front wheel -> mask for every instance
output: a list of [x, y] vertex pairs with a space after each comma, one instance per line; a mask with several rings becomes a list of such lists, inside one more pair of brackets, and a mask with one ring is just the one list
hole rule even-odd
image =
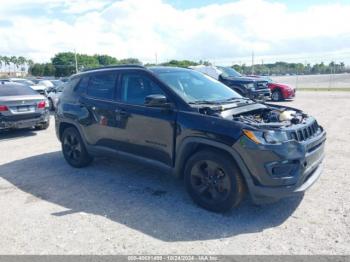
[[79, 168], [87, 166], [92, 162], [93, 158], [89, 155], [87, 151], [80, 135], [76, 128], [71, 127], [64, 130], [61, 140], [62, 142], [62, 150], [64, 157], [69, 164], [74, 167]]
[[277, 101], [275, 102], [279, 101], [282, 101], [283, 99], [283, 98], [282, 94], [280, 90], [274, 90], [271, 95], [271, 100], [273, 101]]
[[192, 156], [188, 161], [185, 168], [185, 184], [187, 191], [195, 203], [204, 208], [216, 212], [226, 212], [239, 204], [243, 198], [244, 194], [244, 183], [239, 171], [231, 159], [219, 151], [211, 151], [201, 151]]

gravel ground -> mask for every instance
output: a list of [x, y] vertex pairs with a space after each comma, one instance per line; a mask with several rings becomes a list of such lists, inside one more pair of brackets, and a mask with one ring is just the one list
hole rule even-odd
[[60, 146], [55, 136], [53, 125], [47, 131], [21, 131], [1, 136], [0, 149], [0, 254], [350, 254], [350, 169], [349, 165], [350, 147], [350, 93], [299, 92], [295, 101], [283, 104], [300, 107], [316, 117], [328, 132], [327, 153], [324, 172], [318, 182], [302, 197], [285, 199], [277, 203], [258, 207], [246, 200], [236, 209], [225, 215], [211, 213], [195, 206], [186, 194], [181, 182], [162, 172], [142, 165], [115, 160], [99, 159], [90, 167], [78, 170], [68, 166], [63, 159], [60, 150]]

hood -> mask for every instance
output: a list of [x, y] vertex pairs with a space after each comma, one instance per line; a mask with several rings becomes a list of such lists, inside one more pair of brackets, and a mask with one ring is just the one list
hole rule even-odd
[[223, 77], [225, 80], [237, 82], [246, 83], [253, 83], [266, 82], [267, 84], [267, 81], [265, 80], [248, 77], [242, 76], [240, 77]]
[[296, 89], [292, 86], [287, 84], [279, 83], [271, 82], [273, 83], [269, 83], [269, 85], [271, 85], [275, 87], [278, 87], [288, 89]]
[[34, 85], [30, 86], [32, 89], [37, 91], [40, 90], [46, 90], [46, 86], [40, 85]]

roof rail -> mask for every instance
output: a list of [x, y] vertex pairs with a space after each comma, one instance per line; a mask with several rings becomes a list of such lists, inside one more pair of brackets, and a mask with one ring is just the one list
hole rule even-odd
[[141, 65], [131, 64], [121, 64], [119, 65], [102, 66], [101, 67], [91, 68], [80, 71], [83, 72], [92, 71], [96, 70], [105, 69], [122, 68], [126, 68], [124, 67], [131, 68], [145, 68], [145, 67]]

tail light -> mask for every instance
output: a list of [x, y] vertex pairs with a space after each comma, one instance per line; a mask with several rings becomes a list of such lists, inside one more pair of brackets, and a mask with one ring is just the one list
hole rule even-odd
[[8, 107], [4, 105], [0, 105], [0, 112], [8, 111]]
[[46, 104], [46, 102], [44, 101], [40, 101], [37, 105], [38, 108], [45, 108]]

